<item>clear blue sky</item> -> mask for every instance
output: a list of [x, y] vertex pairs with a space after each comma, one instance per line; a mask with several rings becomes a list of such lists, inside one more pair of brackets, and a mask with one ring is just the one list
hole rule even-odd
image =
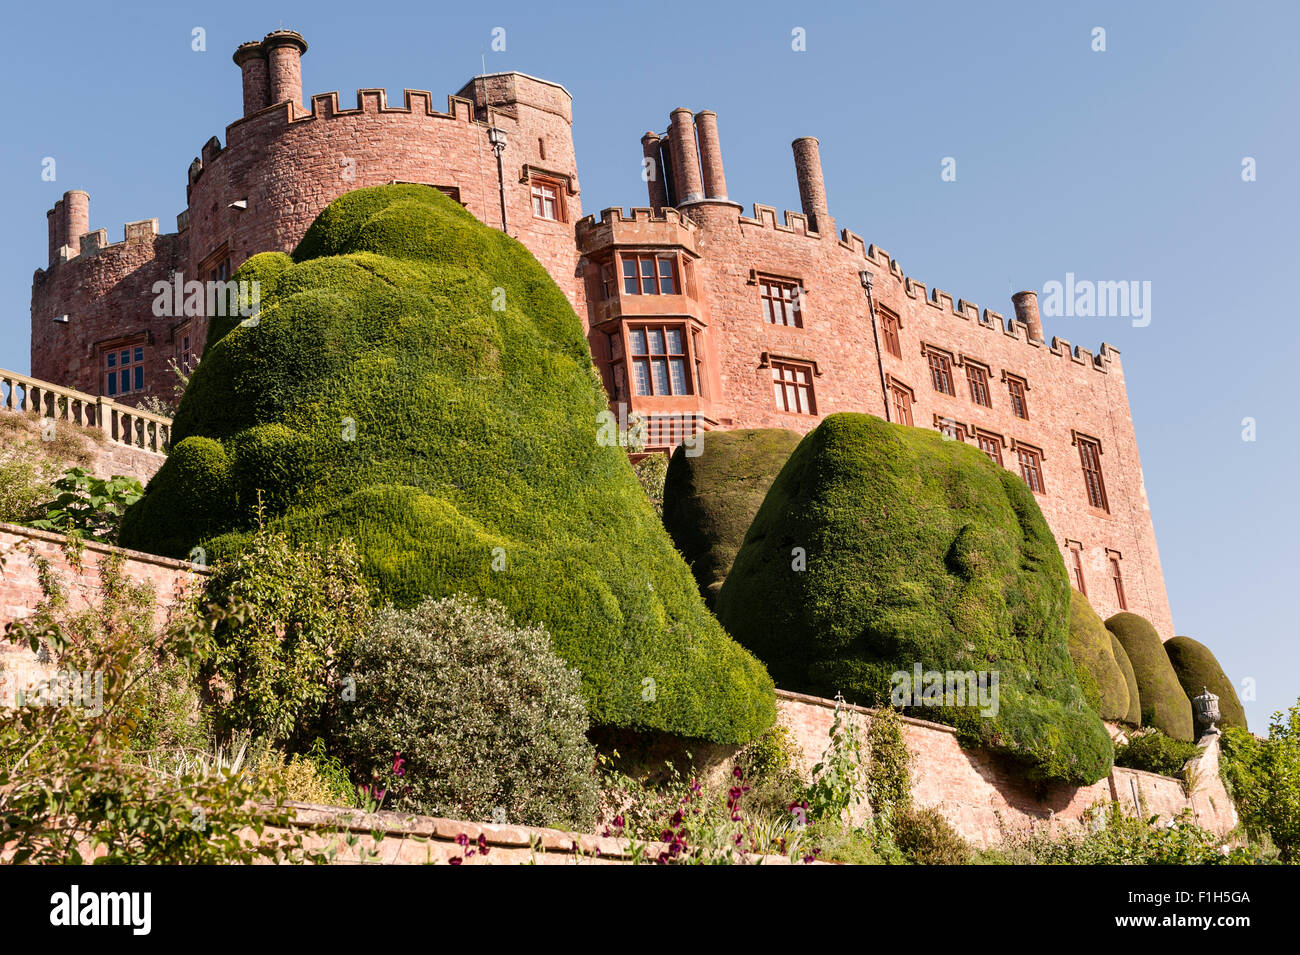
[[[1300, 696], [1300, 644], [1293, 596], [1300, 590], [1294, 493], [1300, 432], [1292, 402], [1300, 351], [1294, 302], [1300, 204], [1300, 6], [1293, 3], [1025, 3], [733, 3], [564, 5], [529, 3], [433, 4], [233, 3], [9, 5], [2, 75], [7, 103], [0, 161], [4, 230], [0, 238], [0, 367], [27, 371], [30, 279], [46, 256], [46, 211], [67, 188], [91, 192], [91, 225], [119, 241], [125, 221], [157, 216], [164, 231], [174, 229], [190, 160], [241, 111], [240, 76], [229, 57], [237, 44], [283, 26], [303, 32], [311, 47], [303, 62], [306, 92], [409, 87], [449, 94], [480, 69], [517, 69], [561, 82], [572, 92], [584, 209], [643, 204], [639, 135], [664, 128], [674, 106], [717, 110], [730, 194], [741, 202], [799, 208], [789, 142], [801, 134], [820, 137], [830, 206], [839, 223], [893, 253], [908, 274], [960, 297], [1011, 314], [1010, 293], [1074, 273], [1080, 277], [1152, 281], [1152, 322], [1144, 329], [1117, 318], [1048, 318], [1047, 332], [1094, 349], [1103, 338], [1121, 349], [1177, 631], [1209, 644], [1233, 680], [1255, 679], [1258, 699], [1245, 705], [1254, 730]], [[41, 181], [41, 160], [56, 158], [58, 181]], [[940, 163], [957, 159], [957, 182], [941, 182]], [[491, 30], [506, 28], [506, 52], [491, 52]], [[1107, 52], [1091, 52], [1091, 31], [1107, 30]], [[1257, 441], [1242, 441], [1242, 418], [1257, 419]], [[206, 29], [207, 52], [190, 50], [194, 27]], [[1241, 162], [1256, 159], [1258, 181], [1242, 182]], [[795, 27], [806, 30], [806, 53], [790, 49]]]

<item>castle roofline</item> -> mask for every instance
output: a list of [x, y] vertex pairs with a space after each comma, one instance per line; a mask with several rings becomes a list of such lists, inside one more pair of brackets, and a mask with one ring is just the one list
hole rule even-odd
[[489, 73], [474, 74], [468, 82], [462, 85], [462, 90], [477, 80], [506, 76], [518, 76], [559, 89], [572, 100], [572, 93], [563, 85], [557, 82], [538, 77], [518, 70], [508, 70]]

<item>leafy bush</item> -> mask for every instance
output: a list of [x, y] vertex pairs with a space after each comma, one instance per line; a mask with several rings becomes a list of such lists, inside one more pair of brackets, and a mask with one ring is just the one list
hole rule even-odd
[[[66, 594], [55, 587], [47, 564], [41, 572], [45, 598], [31, 620], [6, 627], [6, 637], [35, 651], [46, 650], [62, 675], [78, 674], [75, 680], [54, 679], [13, 706], [0, 706], [0, 855], [11, 853], [15, 863], [225, 864], [258, 861], [328, 861], [322, 854], [303, 852], [301, 836], [289, 831], [272, 837], [266, 826], [287, 827], [282, 780], [272, 773], [258, 778], [225, 772], [160, 774], [124, 744], [138, 720], [138, 707], [157, 660], [175, 659], [185, 666], [196, 664], [208, 645], [207, 623], [186, 617], [173, 628], [154, 631], [135, 601], [145, 592], [124, 578], [120, 560], [102, 560], [97, 598], [84, 610], [70, 610]], [[74, 563], [79, 557], [74, 543], [67, 552]]]
[[873, 826], [881, 835], [888, 836], [893, 833], [893, 820], [910, 809], [912, 800], [912, 787], [911, 772], [913, 757], [906, 745], [900, 718], [893, 709], [880, 709], [871, 718], [867, 736], [869, 763], [866, 782], [866, 795], [872, 811]]
[[37, 518], [40, 505], [50, 498], [52, 484], [58, 473], [58, 465], [34, 452], [35, 442], [29, 440], [0, 444], [0, 522], [21, 524]]
[[837, 696], [835, 710], [827, 747], [821, 759], [813, 768], [809, 785], [804, 796], [810, 818], [814, 821], [845, 823], [854, 806], [858, 805], [862, 798], [861, 785], [863, 773], [861, 745], [853, 711], [846, 709], [842, 697]]
[[921, 865], [967, 865], [971, 860], [971, 848], [935, 808], [916, 809], [910, 807], [897, 815], [893, 822], [893, 840], [909, 861]]
[[1273, 714], [1267, 739], [1259, 739], [1243, 729], [1231, 728], [1224, 730], [1221, 739], [1220, 773], [1235, 802], [1245, 830], [1256, 839], [1268, 837], [1276, 847], [1283, 862], [1290, 864], [1300, 863], [1300, 704], [1296, 704], [1285, 715], [1280, 712]]
[[1034, 864], [1089, 865], [1198, 865], [1251, 864], [1259, 861], [1259, 853], [1251, 847], [1232, 848], [1214, 833], [1196, 826], [1191, 820], [1191, 811], [1187, 810], [1176, 819], [1161, 824], [1158, 817], [1139, 818], [1116, 802], [1092, 808], [1085, 818], [1086, 832], [1068, 833], [1053, 839], [1042, 833], [1028, 834], [1011, 846]]
[[172, 453], [123, 524], [123, 545], [180, 557], [201, 542], [214, 557], [228, 557], [243, 547], [256, 523], [259, 491], [270, 513], [270, 526], [297, 542], [355, 540], [377, 598], [403, 608], [457, 592], [500, 601], [517, 621], [546, 626], [561, 656], [580, 671], [592, 718], [604, 725], [662, 730], [686, 737], [738, 744], [753, 739], [775, 720], [774, 687], [761, 665], [732, 641], [708, 612], [621, 448], [601, 437], [599, 419], [609, 411], [580, 322], [558, 287], [525, 248], [428, 186], [394, 185], [355, 191], [332, 202], [311, 226], [292, 257], [269, 252], [247, 260], [234, 278], [261, 282], [260, 314], [255, 326], [230, 319], [212, 323], [203, 361], [194, 372], [175, 416]]
[[28, 525], [40, 529], [78, 536], [101, 542], [114, 542], [125, 510], [141, 498], [144, 491], [135, 477], [117, 476], [108, 479], [98, 478], [81, 466], [67, 469], [64, 475], [53, 482], [53, 489], [59, 492], [55, 498], [40, 505], [36, 510], [45, 516], [28, 521]]
[[1069, 587], [1062, 556], [1032, 494], [1018, 475], [997, 466], [975, 448], [928, 430], [893, 425], [866, 414], [833, 414], [802, 440], [772, 484], [717, 597], [718, 618], [737, 639], [761, 658], [782, 688], [827, 696], [841, 689], [849, 701], [876, 707], [889, 705], [894, 674], [920, 664], [928, 671], [999, 672], [999, 707], [989, 718], [970, 706], [922, 707], [915, 714], [955, 726], [966, 740], [1018, 758], [1036, 776], [1089, 784], [1108, 773], [1113, 749], [1104, 727], [1083, 698], [1067, 648]]
[[236, 558], [218, 565], [207, 582], [202, 601], [232, 610], [213, 630], [215, 651], [203, 664], [200, 677], [214, 715], [216, 731], [223, 740], [242, 728], [275, 741], [303, 744], [315, 735], [317, 717], [336, 683], [336, 662], [363, 630], [370, 613], [368, 593], [359, 569], [359, 558], [349, 541], [330, 546], [316, 543], [294, 547], [280, 532], [260, 531]]
[[700, 591], [708, 604], [712, 606], [751, 524], [775, 478], [799, 442], [801, 436], [785, 429], [747, 429], [704, 434], [697, 456], [688, 456], [686, 446], [679, 446], [672, 455], [664, 485], [664, 523], [675, 545], [691, 568]]
[[633, 468], [642, 487], [656, 514], [662, 517], [665, 479], [669, 460], [664, 454], [655, 453], [647, 455], [633, 464]]
[[1142, 725], [1142, 718], [1140, 694], [1136, 677], [1133, 667], [1123, 646], [1113, 632], [1109, 630], [1112, 650], [1117, 665], [1125, 681], [1129, 703], [1126, 714], [1122, 721], [1133, 727], [1138, 727]]
[[1191, 705], [1179, 682], [1159, 635], [1149, 621], [1134, 613], [1122, 612], [1107, 619], [1106, 626], [1119, 640], [1133, 669], [1139, 690], [1142, 725], [1156, 728], [1176, 739], [1192, 742], [1195, 738]]
[[341, 671], [355, 682], [355, 702], [337, 702], [333, 749], [352, 770], [355, 779], [384, 791], [390, 808], [464, 819], [585, 828], [593, 823], [597, 799], [593, 749], [585, 735], [589, 724], [577, 674], [556, 655], [545, 629], [516, 627], [501, 604], [457, 597], [426, 601], [410, 610], [384, 608], [353, 646]]
[[1200, 748], [1194, 743], [1171, 738], [1155, 728], [1130, 735], [1127, 744], [1117, 747], [1115, 765], [1147, 771], [1166, 776], [1181, 778], [1184, 764], [1200, 753]]
[[1080, 685], [1089, 704], [1104, 720], [1116, 721], [1125, 720], [1129, 713], [1129, 698], [1126, 678], [1115, 658], [1112, 635], [1083, 595], [1072, 589], [1070, 595], [1070, 612], [1069, 649]]
[[1233, 727], [1244, 730], [1248, 729], [1245, 713], [1232, 682], [1225, 673], [1212, 652], [1204, 645], [1189, 637], [1176, 636], [1163, 644], [1164, 648], [1179, 682], [1189, 699], [1196, 697], [1206, 688], [1219, 697], [1220, 720], [1217, 725], [1221, 728]]

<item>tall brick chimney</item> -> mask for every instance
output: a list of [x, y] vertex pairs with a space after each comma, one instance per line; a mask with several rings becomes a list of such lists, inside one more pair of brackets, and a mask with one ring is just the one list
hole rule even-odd
[[646, 161], [645, 168], [652, 177], [647, 182], [649, 203], [654, 213], [659, 213], [668, 203], [666, 180], [666, 171], [661, 164], [660, 135], [648, 131], [642, 136], [643, 155]]
[[66, 246], [72, 246], [72, 257], [79, 253], [79, 238], [89, 231], [89, 194], [81, 190], [72, 190], [65, 193], [47, 213], [49, 263], [53, 264], [57, 260], [59, 250]]
[[680, 107], [672, 111], [670, 131], [673, 163], [673, 175], [676, 195], [675, 202], [678, 206], [705, 198], [691, 111]]
[[1029, 290], [1016, 292], [1012, 297], [1016, 318], [1027, 326], [1029, 339], [1035, 341], [1042, 342], [1044, 337], [1037, 299], [1037, 292]]
[[802, 208], [809, 221], [810, 227], [822, 234], [834, 234], [834, 221], [828, 210], [818, 140], [813, 137], [803, 137], [793, 141], [792, 145]]
[[243, 115], [246, 117], [269, 105], [269, 76], [266, 49], [262, 43], [257, 41], [252, 41], [240, 44], [233, 56], [233, 61], [241, 68], [243, 87]]
[[289, 30], [278, 30], [268, 34], [262, 42], [266, 51], [269, 82], [269, 103], [273, 105], [287, 101], [297, 106], [302, 106], [301, 56], [307, 51], [307, 43], [299, 33]]
[[703, 176], [704, 197], [712, 199], [728, 199], [727, 190], [720, 148], [716, 114], [708, 109], [697, 113], [694, 120], [698, 139], [698, 143]]

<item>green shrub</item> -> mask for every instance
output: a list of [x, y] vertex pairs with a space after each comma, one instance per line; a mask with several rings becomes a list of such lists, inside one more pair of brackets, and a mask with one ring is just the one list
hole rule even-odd
[[1189, 809], [1177, 818], [1162, 824], [1156, 816], [1139, 818], [1117, 803], [1095, 806], [1085, 817], [1086, 830], [1081, 833], [1068, 833], [1053, 839], [1044, 834], [1032, 834], [1013, 844], [1010, 849], [1035, 864], [1088, 865], [1200, 865], [1251, 864], [1259, 861], [1258, 852], [1250, 848], [1230, 848], [1221, 837], [1195, 825]]
[[977, 449], [926, 430], [893, 425], [865, 414], [834, 414], [802, 440], [771, 487], [717, 598], [718, 618], [739, 641], [760, 656], [782, 688], [828, 696], [840, 689], [852, 703], [888, 706], [896, 672], [910, 673], [918, 662], [925, 670], [999, 672], [999, 703], [996, 714], [985, 718], [975, 706], [920, 707], [915, 715], [956, 726], [964, 739], [1019, 758], [1037, 776], [1090, 783], [1107, 774], [1113, 750], [1104, 726], [1084, 701], [1067, 648], [1069, 589], [1063, 560], [1032, 493], [1017, 475], [994, 465]]
[[21, 524], [39, 517], [39, 506], [50, 498], [52, 484], [60, 471], [57, 464], [40, 456], [36, 451], [36, 442], [28, 440], [0, 445], [0, 522]]
[[916, 809], [910, 808], [898, 814], [893, 823], [893, 837], [896, 845], [909, 861], [919, 865], [967, 865], [971, 860], [971, 848], [935, 808]]
[[1158, 634], [1150, 622], [1133, 613], [1121, 612], [1107, 619], [1106, 626], [1118, 639], [1134, 671], [1141, 702], [1141, 722], [1143, 726], [1155, 727], [1174, 739], [1189, 741], [1195, 740], [1191, 704], [1179, 682]]
[[205, 586], [203, 601], [232, 610], [213, 630], [215, 652], [203, 662], [200, 677], [209, 697], [218, 734], [224, 739], [240, 729], [271, 740], [302, 744], [312, 738], [322, 706], [336, 688], [336, 662], [362, 631], [370, 613], [368, 593], [359, 570], [359, 559], [350, 542], [294, 546], [280, 533], [265, 531], [255, 534], [240, 555], [217, 566]]
[[657, 453], [647, 455], [633, 464], [633, 468], [642, 487], [656, 514], [662, 517], [665, 479], [669, 460], [664, 454]]
[[1177, 636], [1164, 643], [1164, 648], [1179, 682], [1189, 699], [1196, 697], [1206, 688], [1219, 697], [1220, 720], [1217, 725], [1221, 728], [1233, 727], [1244, 730], [1248, 729], [1245, 713], [1232, 682], [1225, 673], [1212, 652], [1205, 646], [1192, 638], [1184, 636]]
[[1133, 727], [1138, 727], [1142, 725], [1142, 719], [1140, 693], [1133, 667], [1122, 645], [1114, 634], [1109, 630], [1114, 659], [1125, 681], [1128, 697], [1128, 710], [1121, 721]]
[[115, 542], [124, 511], [141, 498], [143, 490], [137, 478], [119, 475], [107, 479], [95, 477], [85, 468], [75, 467], [68, 470], [51, 485], [57, 493], [55, 498], [38, 506], [37, 511], [41, 516], [28, 522], [29, 526], [59, 533], [80, 536], [94, 541]]
[[268, 507], [269, 526], [297, 542], [355, 540], [377, 600], [405, 607], [458, 592], [500, 601], [517, 622], [546, 626], [561, 656], [580, 671], [592, 718], [603, 725], [662, 730], [681, 736], [733, 743], [755, 738], [776, 718], [773, 685], [761, 665], [732, 641], [708, 612], [639, 483], [624, 449], [602, 439], [601, 417], [609, 412], [579, 320], [557, 286], [525, 248], [428, 186], [396, 185], [351, 192], [325, 208], [290, 258], [277, 252], [252, 257], [234, 277], [263, 282], [257, 323], [218, 322], [174, 419], [175, 448], [122, 528], [124, 545], [180, 557], [201, 543], [215, 559], [236, 554], [256, 525], [258, 495]]
[[517, 628], [501, 604], [456, 597], [427, 601], [410, 610], [383, 609], [354, 645], [342, 670], [356, 683], [355, 700], [336, 703], [333, 750], [350, 766], [355, 780], [386, 792], [386, 807], [455, 818], [586, 829], [594, 821], [597, 798], [593, 749], [585, 734], [589, 724], [577, 674], [557, 656], [543, 627]]
[[1115, 765], [1142, 770], [1166, 776], [1182, 778], [1182, 770], [1185, 762], [1201, 753], [1196, 743], [1172, 739], [1156, 728], [1129, 735], [1129, 742], [1116, 748]]
[[1080, 685], [1089, 704], [1104, 720], [1117, 721], [1124, 720], [1129, 712], [1128, 688], [1125, 676], [1115, 658], [1112, 635], [1083, 595], [1071, 589], [1070, 611], [1069, 650], [1074, 662]]
[[1234, 800], [1245, 830], [1255, 839], [1269, 838], [1277, 849], [1283, 862], [1290, 864], [1300, 863], [1300, 704], [1296, 704], [1285, 715], [1280, 712], [1273, 714], [1267, 739], [1259, 739], [1245, 730], [1231, 727], [1222, 732], [1220, 774]]
[[888, 837], [893, 834], [895, 820], [910, 810], [912, 803], [912, 785], [911, 772], [913, 757], [906, 744], [901, 719], [893, 709], [880, 709], [871, 719], [867, 735], [868, 767], [866, 778], [866, 795], [871, 808], [873, 825], [877, 832]]
[[715, 603], [717, 594], [774, 479], [800, 441], [800, 435], [783, 429], [747, 429], [723, 432], [710, 432], [701, 438], [698, 455], [689, 456], [685, 444], [673, 452], [664, 486], [664, 523], [677, 548], [693, 571], [700, 591], [711, 607]]

